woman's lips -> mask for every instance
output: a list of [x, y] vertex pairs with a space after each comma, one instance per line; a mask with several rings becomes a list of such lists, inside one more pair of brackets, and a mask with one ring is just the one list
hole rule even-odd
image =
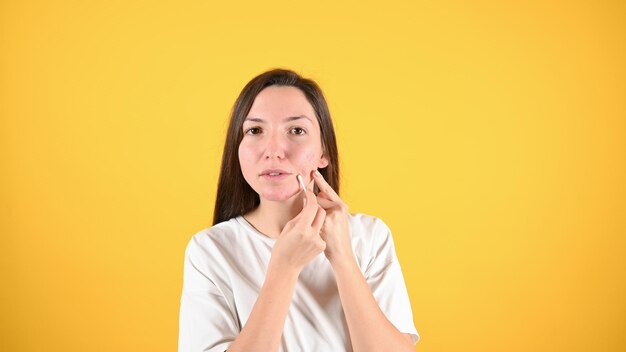
[[261, 175], [261, 179], [262, 178], [269, 181], [280, 181], [288, 178], [291, 174], [287, 173], [282, 173], [278, 174], [265, 174]]

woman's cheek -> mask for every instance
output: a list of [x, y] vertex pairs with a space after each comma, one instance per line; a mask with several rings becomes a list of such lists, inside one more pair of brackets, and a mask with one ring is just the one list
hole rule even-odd
[[244, 175], [244, 178], [247, 178], [248, 174], [252, 171], [251, 168], [251, 162], [250, 162], [252, 155], [249, 153], [251, 152], [250, 148], [243, 144], [241, 144], [239, 148], [238, 153], [240, 164], [240, 166]]
[[302, 153], [301, 162], [300, 164], [302, 169], [301, 171], [307, 175], [310, 175], [310, 172], [317, 169], [317, 161], [316, 154], [313, 150], [308, 150]]

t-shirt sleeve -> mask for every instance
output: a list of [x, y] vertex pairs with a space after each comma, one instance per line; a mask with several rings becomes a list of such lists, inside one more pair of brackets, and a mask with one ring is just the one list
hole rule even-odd
[[223, 293], [217, 286], [210, 272], [206, 259], [210, 253], [198, 243], [198, 239], [194, 236], [185, 250], [183, 287], [180, 304], [179, 329], [178, 352], [222, 352], [228, 349], [239, 333], [238, 324]]
[[415, 345], [420, 338], [413, 322], [413, 317], [409, 298], [399, 261], [397, 257], [391, 232], [387, 225], [379, 219], [375, 224], [372, 254], [372, 258], [364, 273], [367, 282], [372, 292], [382, 311], [393, 325], [401, 332], [410, 334]]

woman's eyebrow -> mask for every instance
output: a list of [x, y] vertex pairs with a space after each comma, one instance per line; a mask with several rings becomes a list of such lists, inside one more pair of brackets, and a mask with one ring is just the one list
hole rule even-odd
[[311, 119], [308, 117], [304, 115], [298, 115], [300, 116], [295, 116], [289, 117], [283, 120], [286, 122], [289, 122], [300, 119], [306, 119], [310, 122], [312, 123]]
[[[300, 119], [306, 119], [310, 121], [312, 124], [312, 120], [308, 117], [304, 115], [297, 115], [299, 116], [294, 116], [288, 117], [283, 120], [285, 122], [289, 122]], [[252, 117], [247, 117], [244, 121], [244, 122], [248, 121], [260, 123], [265, 123], [266, 121], [260, 118]]]

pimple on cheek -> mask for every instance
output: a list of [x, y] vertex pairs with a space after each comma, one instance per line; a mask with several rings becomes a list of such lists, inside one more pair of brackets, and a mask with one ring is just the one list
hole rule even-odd
[[304, 155], [304, 159], [309, 162], [311, 162], [315, 161], [316, 157], [316, 154], [313, 152], [306, 152]]
[[317, 154], [313, 151], [308, 151], [302, 154], [302, 161], [301, 166], [302, 164], [303, 168], [302, 172], [307, 175], [306, 179], [307, 179], [305, 183], [309, 183], [308, 177], [309, 173], [313, 170], [316, 170], [318, 166], [319, 158]]

